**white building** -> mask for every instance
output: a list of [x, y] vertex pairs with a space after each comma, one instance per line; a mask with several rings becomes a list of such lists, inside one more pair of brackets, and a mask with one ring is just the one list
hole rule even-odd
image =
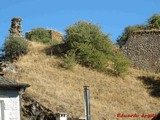
[[20, 120], [20, 92], [24, 91], [28, 86], [29, 88], [29, 85], [27, 84], [22, 84], [15, 82], [17, 81], [7, 79], [1, 76], [0, 77], [0, 120]]

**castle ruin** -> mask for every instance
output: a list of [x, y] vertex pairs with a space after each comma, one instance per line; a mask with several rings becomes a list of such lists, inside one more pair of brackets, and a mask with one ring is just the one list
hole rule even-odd
[[50, 34], [50, 38], [53, 40], [58, 40], [60, 42], [64, 41], [63, 40], [63, 34], [57, 31], [50, 29], [52, 30], [48, 30]]
[[123, 45], [121, 49], [127, 58], [128, 58], [133, 62], [133, 66], [136, 68], [147, 71], [158, 72], [160, 72], [160, 30], [142, 30], [140, 31], [136, 31], [131, 34], [129, 38], [126, 42], [125, 45]]
[[11, 28], [9, 30], [11, 36], [16, 37], [22, 37], [22, 28], [21, 24], [22, 18], [13, 18], [11, 21]]

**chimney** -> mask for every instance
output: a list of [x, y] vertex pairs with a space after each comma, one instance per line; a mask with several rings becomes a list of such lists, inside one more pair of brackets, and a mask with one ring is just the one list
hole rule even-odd
[[56, 120], [67, 120], [67, 113], [57, 113], [55, 114]]

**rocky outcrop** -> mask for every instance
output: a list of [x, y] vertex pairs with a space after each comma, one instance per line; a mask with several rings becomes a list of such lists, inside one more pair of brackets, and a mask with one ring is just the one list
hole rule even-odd
[[27, 94], [23, 94], [21, 98], [21, 109], [22, 113], [21, 111], [22, 115], [21, 113], [22, 117], [22, 120], [56, 120], [55, 116], [54, 115], [53, 111], [50, 110], [45, 107], [33, 99], [28, 95]]
[[16, 73], [15, 66], [9, 61], [0, 61], [0, 72], [3, 72], [6, 73], [4, 72], [9, 73]]
[[[57, 113], [55, 113], [47, 108], [45, 107], [41, 104], [32, 98], [27, 94], [23, 94], [22, 96], [21, 94], [21, 116], [22, 120], [56, 120], [56, 117]], [[81, 118], [75, 118], [71, 116], [68, 116], [67, 120], [84, 120]]]
[[14, 37], [22, 37], [22, 28], [21, 23], [22, 19], [20, 18], [13, 18], [11, 21], [11, 27], [9, 31], [10, 31], [10, 35]]
[[133, 66], [136, 68], [148, 71], [156, 72], [160, 72], [160, 30], [145, 30], [141, 31], [138, 31], [131, 34], [129, 38], [125, 44], [121, 49], [124, 53], [126, 57], [127, 57], [133, 62]]

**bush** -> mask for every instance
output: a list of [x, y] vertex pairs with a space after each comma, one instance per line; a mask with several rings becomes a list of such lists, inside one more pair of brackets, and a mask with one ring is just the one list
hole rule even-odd
[[32, 41], [35, 41], [50, 45], [52, 45], [53, 42], [52, 41], [50, 37], [50, 35], [49, 31], [43, 28], [35, 28], [37, 29], [32, 29], [32, 31], [27, 33], [26, 36], [26, 38]]
[[[100, 27], [91, 23], [86, 22], [82, 21], [80, 21], [75, 24], [71, 26], [69, 26], [66, 30], [66, 35], [65, 46], [67, 46], [66, 53], [67, 54], [71, 54], [73, 53], [69, 51], [74, 51], [74, 57], [77, 62], [78, 63], [85, 66], [96, 69], [97, 70], [103, 72], [107, 72], [108, 68], [110, 63], [114, 63], [116, 60], [112, 59], [115, 57], [115, 58], [119, 56], [114, 56], [115, 53], [113, 44], [109, 39], [108, 35], [106, 35], [101, 31]], [[118, 69], [119, 63], [118, 65], [118, 61], [117, 64], [115, 63], [117, 67], [113, 67], [113, 69]], [[119, 76], [121, 71], [120, 69], [118, 72]], [[127, 70], [128, 65], [124, 66]], [[117, 58], [117, 60], [122, 60], [118, 58]], [[124, 70], [123, 73], [125, 70], [124, 68]]]
[[86, 66], [90, 68], [94, 68], [98, 70], [99, 71], [106, 71], [107, 63], [107, 57], [104, 53], [100, 51], [95, 49], [94, 47], [93, 49], [93, 46], [85, 44], [82, 44], [78, 47], [80, 47], [80, 51], [76, 54], [76, 60], [81, 64]]
[[65, 55], [62, 66], [63, 68], [72, 70], [73, 68], [76, 64], [75, 55], [73, 52], [69, 52], [69, 53]]
[[113, 65], [115, 72], [116, 75], [123, 76], [126, 74], [127, 74], [127, 69], [129, 65], [130, 67], [130, 61], [124, 57], [122, 53], [119, 52], [114, 55], [117, 56], [113, 58], [114, 64]]
[[153, 15], [153, 16], [148, 19], [148, 25], [147, 25], [149, 29], [160, 29], [160, 15], [156, 14]]
[[5, 43], [4, 44], [4, 48], [5, 56], [12, 59], [16, 59], [20, 56], [27, 53], [28, 49], [28, 47], [27, 43], [24, 38], [20, 37], [13, 37], [9, 36], [11, 37], [7, 37]]

